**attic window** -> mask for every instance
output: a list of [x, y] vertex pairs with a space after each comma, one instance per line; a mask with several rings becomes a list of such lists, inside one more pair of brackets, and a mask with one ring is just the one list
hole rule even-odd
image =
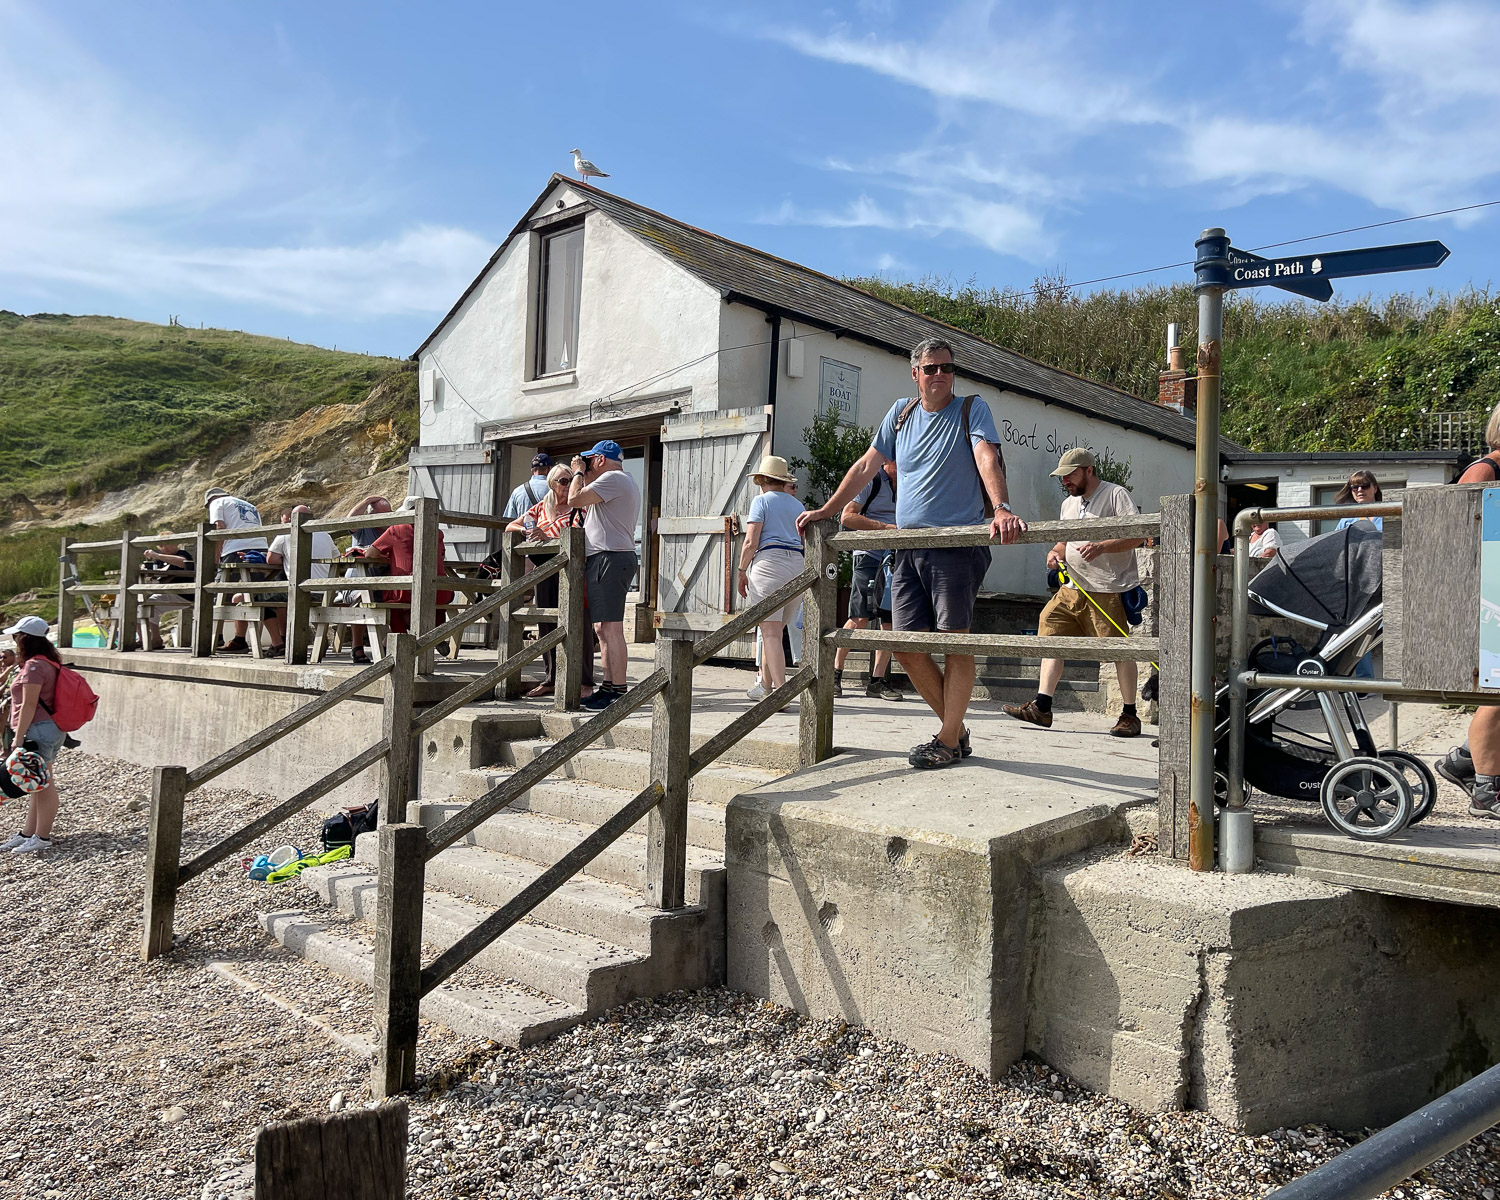
[[542, 237], [538, 303], [537, 376], [574, 370], [577, 362], [584, 228], [579, 225]]

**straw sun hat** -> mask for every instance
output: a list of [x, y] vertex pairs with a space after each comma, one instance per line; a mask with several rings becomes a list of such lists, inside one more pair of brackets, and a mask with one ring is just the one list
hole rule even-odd
[[772, 455], [766, 455], [762, 459], [757, 470], [749, 476], [754, 482], [758, 483], [763, 479], [767, 479], [788, 484], [792, 484], [797, 482], [796, 478], [790, 471], [787, 461], [784, 457]]

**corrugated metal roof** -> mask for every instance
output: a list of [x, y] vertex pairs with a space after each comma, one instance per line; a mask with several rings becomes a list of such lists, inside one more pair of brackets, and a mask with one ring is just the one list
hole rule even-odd
[[[1123, 391], [1035, 361], [946, 324], [884, 300], [827, 275], [686, 224], [594, 187], [554, 174], [544, 195], [560, 182], [587, 196], [592, 206], [729, 299], [802, 320], [902, 355], [926, 337], [941, 337], [952, 345], [962, 375], [1191, 448], [1195, 443], [1195, 422]], [[1244, 447], [1221, 438], [1221, 453], [1245, 453]], [[506, 243], [526, 225], [524, 219]]]

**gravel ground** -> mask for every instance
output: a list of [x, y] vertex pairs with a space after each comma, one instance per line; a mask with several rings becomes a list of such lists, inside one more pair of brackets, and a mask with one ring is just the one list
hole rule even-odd
[[[836, 1022], [816, 1021], [721, 989], [635, 1004], [538, 1047], [512, 1052], [423, 1025], [419, 1091], [411, 1097], [410, 1196], [894, 1197], [1247, 1197], [1293, 1178], [1349, 1143], [1329, 1130], [1311, 1127], [1243, 1138], [1201, 1114], [1146, 1114], [1082, 1089], [1040, 1063], [1023, 1062], [993, 1085], [953, 1059], [917, 1054]], [[0, 1103], [8, 1135], [0, 1155], [0, 1197], [227, 1197], [235, 1194], [260, 1124], [367, 1102], [368, 993], [271, 945], [254, 923], [256, 909], [305, 905], [309, 893], [293, 884], [276, 890], [248, 883], [232, 863], [189, 885], [178, 906], [179, 945], [169, 959], [142, 965], [137, 957], [146, 814], [129, 806], [147, 793], [147, 771], [75, 752], [60, 762], [65, 802], [54, 851], [44, 857], [0, 855], [4, 932], [0, 979], [9, 1000], [0, 1022]], [[1464, 1146], [1392, 1196], [1491, 1200], [1500, 1188], [1500, 1138], [1491, 1133]], [[238, 791], [190, 797], [188, 848], [198, 848], [268, 803]], [[309, 816], [280, 835], [310, 845], [318, 822]]]

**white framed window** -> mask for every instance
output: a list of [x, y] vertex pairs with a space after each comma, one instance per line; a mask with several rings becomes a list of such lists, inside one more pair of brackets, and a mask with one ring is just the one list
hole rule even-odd
[[581, 224], [541, 237], [537, 305], [538, 315], [535, 372], [538, 377], [576, 369], [577, 361], [584, 231]]

